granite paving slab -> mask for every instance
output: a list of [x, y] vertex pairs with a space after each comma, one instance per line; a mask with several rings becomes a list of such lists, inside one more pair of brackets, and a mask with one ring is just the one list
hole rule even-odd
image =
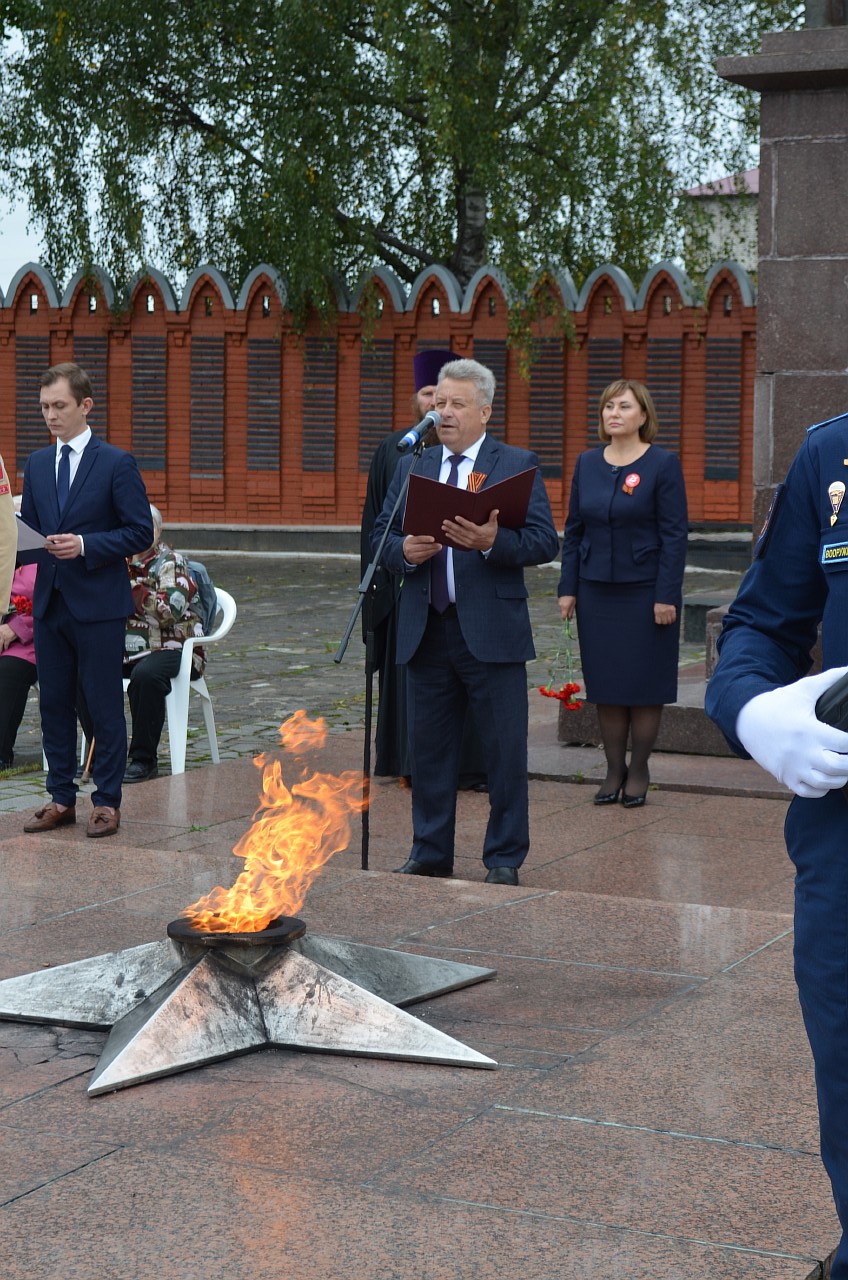
[[[500, 1061], [497, 1072], [269, 1050], [95, 1099], [85, 1093], [105, 1033], [0, 1023], [0, 1157], [8, 1168], [0, 1219], [2, 1280], [145, 1280], [149, 1276], [279, 1279], [301, 1273], [368, 1280], [476, 1280], [489, 1274], [517, 1274], [525, 1280], [681, 1280], [806, 1280], [837, 1240], [838, 1228], [817, 1152], [811, 1069], [791, 976], [791, 872], [780, 844], [784, 801], [661, 788], [640, 813], [596, 810], [586, 784], [534, 779], [530, 786], [534, 846], [518, 887], [486, 886], [479, 851], [487, 809], [485, 795], [459, 796], [457, 879], [439, 882], [389, 874], [409, 854], [409, 793], [392, 782], [372, 788], [370, 871], [361, 871], [361, 830], [315, 881], [301, 913], [310, 931], [498, 968], [497, 980], [415, 1005], [410, 1012]], [[0, 977], [163, 938], [168, 919], [213, 884], [230, 884], [241, 867], [231, 852], [256, 808], [260, 778], [245, 737], [243, 757], [127, 789], [121, 832], [113, 841], [88, 841], [80, 825], [64, 838], [23, 836], [20, 812], [0, 812]], [[337, 722], [318, 767], [330, 773], [359, 768], [362, 743], [356, 732]], [[260, 715], [250, 715], [250, 738], [258, 747]]]
[[775, 1248], [740, 1250], [644, 1232], [606, 1229], [599, 1224], [421, 1197], [408, 1188], [393, 1192], [288, 1175], [282, 1151], [277, 1168], [239, 1171], [226, 1161], [205, 1166], [199, 1178], [197, 1163], [186, 1156], [150, 1156], [122, 1150], [79, 1173], [44, 1186], [11, 1205], [0, 1219], [0, 1243], [8, 1280], [127, 1280], [161, 1280], [163, 1260], [180, 1280], [275, 1280], [306, 1273], [328, 1280], [409, 1280], [477, 1280], [486, 1275], [512, 1275], [538, 1280], [673, 1280], [700, 1275], [715, 1280], [798, 1280], [808, 1274], [816, 1256], [783, 1255]]

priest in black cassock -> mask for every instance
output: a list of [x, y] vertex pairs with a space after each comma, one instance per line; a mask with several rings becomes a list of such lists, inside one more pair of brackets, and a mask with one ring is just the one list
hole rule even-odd
[[[374, 663], [378, 673], [379, 695], [377, 715], [375, 777], [395, 777], [410, 781], [411, 770], [407, 728], [406, 687], [406, 668], [395, 663], [398, 598], [401, 580], [378, 568], [363, 607], [363, 628], [374, 632]], [[361, 525], [361, 574], [365, 573], [371, 559], [370, 536], [375, 522], [382, 509], [396, 467], [401, 457], [396, 446], [409, 429], [405, 427], [387, 435], [379, 445], [371, 462]], [[451, 350], [430, 348], [419, 351], [413, 358], [415, 390], [410, 410], [416, 423], [433, 408], [439, 373], [443, 365], [462, 358]], [[460, 769], [460, 789], [486, 791], [486, 773], [482, 749], [469, 714], [463, 739]]]

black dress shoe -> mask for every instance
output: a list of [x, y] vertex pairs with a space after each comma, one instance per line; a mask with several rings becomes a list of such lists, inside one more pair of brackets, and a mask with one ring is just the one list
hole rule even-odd
[[155, 762], [149, 765], [142, 762], [138, 762], [130, 761], [126, 767], [123, 779], [124, 783], [130, 784], [143, 782], [158, 777], [158, 764]]
[[623, 792], [622, 799], [622, 805], [626, 808], [635, 808], [644, 806], [646, 802], [646, 792], [632, 797]]
[[403, 866], [394, 869], [395, 873], [428, 877], [445, 878], [452, 877], [453, 869], [444, 862], [434, 863], [424, 863], [410, 858]]
[[603, 792], [599, 790], [594, 796], [593, 803], [597, 806], [609, 805], [617, 803], [627, 779], [627, 771], [625, 770], [622, 780], [617, 789], [613, 792]]
[[485, 879], [485, 883], [517, 886], [519, 882], [517, 869], [513, 867], [503, 866], [500, 866], [490, 869]]

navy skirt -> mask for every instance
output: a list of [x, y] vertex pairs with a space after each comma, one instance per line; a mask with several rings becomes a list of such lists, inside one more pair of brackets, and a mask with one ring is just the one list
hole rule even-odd
[[576, 607], [576, 619], [586, 699], [595, 704], [634, 706], [667, 704], [676, 702], [681, 610], [680, 604], [675, 624], [663, 626], [656, 625], [653, 615], [655, 584], [617, 584], [579, 579]]

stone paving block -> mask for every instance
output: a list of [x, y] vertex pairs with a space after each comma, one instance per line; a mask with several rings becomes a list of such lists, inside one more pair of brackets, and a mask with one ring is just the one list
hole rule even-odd
[[[532, 850], [518, 889], [486, 886], [480, 852], [487, 811], [485, 795], [458, 796], [457, 879], [432, 882], [389, 874], [409, 855], [410, 795], [391, 780], [372, 787], [370, 872], [361, 872], [361, 823], [313, 885], [301, 912], [309, 930], [499, 968], [497, 980], [413, 1006], [410, 1012], [499, 1060], [497, 1072], [267, 1050], [99, 1098], [85, 1092], [106, 1033], [0, 1023], [0, 1140], [7, 1180], [0, 1225], [2, 1280], [150, 1280], [172, 1275], [191, 1280], [281, 1280], [307, 1271], [323, 1280], [470, 1280], [503, 1273], [527, 1280], [804, 1280], [836, 1241], [838, 1229], [815, 1147], [814, 1097], [791, 974], [791, 874], [780, 841], [786, 800], [722, 795], [730, 775], [755, 794], [764, 778], [738, 762], [655, 755], [656, 789], [642, 812], [594, 809], [591, 784], [565, 783], [582, 755], [557, 744], [557, 705], [530, 694], [531, 737], [555, 780], [531, 780]], [[208, 671], [224, 763], [209, 765], [206, 735], [193, 721], [185, 775], [170, 778], [165, 737], [158, 780], [125, 789], [120, 835], [111, 841], [87, 841], [82, 820], [71, 834], [34, 838], [21, 834], [22, 816], [45, 796], [41, 772], [0, 783], [0, 977], [161, 938], [168, 920], [213, 884], [231, 884], [241, 866], [231, 853], [257, 808], [261, 777], [251, 757], [277, 749], [279, 723], [299, 706], [328, 718], [327, 748], [309, 769], [362, 771], [363, 671], [358, 636], [341, 665], [331, 659], [356, 594], [358, 563], [263, 562], [263, 574], [245, 574], [243, 559], [216, 557], [212, 575], [235, 594], [241, 611], [227, 651], [217, 651]], [[527, 669], [530, 689], [544, 682], [561, 627], [553, 603], [554, 569], [528, 574], [539, 659]], [[30, 709], [18, 745], [38, 763], [41, 748]], [[682, 660], [693, 673], [704, 655], [685, 648]]]
[[[533, 1084], [523, 1103], [528, 1109], [629, 1126], [688, 1133], [735, 1142], [799, 1150], [818, 1157], [818, 1127], [812, 1062], [790, 976], [751, 978], [742, 967], [704, 982], [688, 1001], [670, 1002], [596, 1045], [591, 1055], [584, 1055], [577, 1070], [570, 1067], [550, 1073]], [[661, 1056], [649, 1046], [663, 1044]]]
[[188, 1156], [143, 1156], [121, 1151], [81, 1175], [69, 1176], [10, 1206], [0, 1224], [0, 1241], [8, 1280], [127, 1280], [158, 1280], [169, 1274], [185, 1280], [275, 1280], [307, 1273], [328, 1280], [477, 1280], [486, 1275], [518, 1276], [530, 1280], [661, 1280], [702, 1275], [714, 1280], [805, 1280], [815, 1258], [781, 1256], [772, 1249], [740, 1252], [685, 1239], [606, 1229], [602, 1226], [421, 1197], [408, 1189], [391, 1193], [358, 1184], [343, 1186], [288, 1174], [283, 1149], [276, 1170], [254, 1169], [240, 1175], [226, 1162], [205, 1165], [201, 1174]]
[[839, 1235], [835, 1212], [826, 1201], [818, 1156], [714, 1141], [624, 1126], [594, 1125], [584, 1121], [495, 1108], [375, 1180], [385, 1190], [415, 1189], [423, 1195], [498, 1209], [567, 1218], [619, 1230], [641, 1230], [714, 1245], [815, 1256], [817, 1243]]

